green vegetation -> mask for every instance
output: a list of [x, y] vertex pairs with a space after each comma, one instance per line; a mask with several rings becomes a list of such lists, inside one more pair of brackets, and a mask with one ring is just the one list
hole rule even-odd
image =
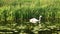
[[[27, 30], [32, 32], [29, 32], [29, 33], [33, 32], [34, 34], [36, 30], [37, 32], [41, 30], [42, 29], [43, 30], [47, 29], [46, 30], [48, 29], [49, 30], [48, 28], [52, 29], [53, 28], [59, 28], [60, 26], [60, 0], [0, 0], [0, 30], [4, 30], [5, 29], [10, 30], [17, 29], [15, 30], [20, 30], [21, 28], [21, 32], [24, 31], [28, 31]], [[30, 19], [34, 17], [38, 19], [41, 14], [42, 16], [41, 24], [42, 26], [43, 27], [39, 26], [37, 25], [39, 24], [33, 24], [29, 22], [29, 18]], [[51, 26], [52, 26], [52, 27], [51, 28]], [[40, 27], [42, 28], [39, 28]], [[25, 30], [23, 30], [23, 29], [24, 29]]]

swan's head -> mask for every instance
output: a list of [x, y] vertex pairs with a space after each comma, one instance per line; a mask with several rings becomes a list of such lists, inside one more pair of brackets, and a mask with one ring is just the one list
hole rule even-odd
[[41, 15], [38, 17], [43, 17]]

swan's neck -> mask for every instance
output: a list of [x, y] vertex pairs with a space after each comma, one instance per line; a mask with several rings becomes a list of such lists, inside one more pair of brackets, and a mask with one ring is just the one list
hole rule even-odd
[[41, 17], [39, 15], [39, 24], [41, 21]]

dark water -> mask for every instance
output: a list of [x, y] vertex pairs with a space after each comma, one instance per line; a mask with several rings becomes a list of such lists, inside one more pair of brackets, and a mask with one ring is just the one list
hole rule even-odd
[[[38, 31], [38, 34], [56, 34], [60, 34], [59, 31], [60, 33], [60, 30], [56, 31], [58, 30], [54, 31], [49, 30], [51, 31], [46, 30], [44, 31]], [[10, 30], [0, 30], [0, 34], [19, 34], [21, 31], [20, 30], [17, 32]], [[23, 31], [26, 33], [29, 34], [34, 34], [31, 30], [27, 29]]]

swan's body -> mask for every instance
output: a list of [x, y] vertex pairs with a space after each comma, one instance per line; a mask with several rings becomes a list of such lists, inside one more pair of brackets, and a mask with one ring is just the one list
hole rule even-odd
[[36, 22], [40, 21], [35, 18], [30, 19], [30, 22], [33, 23], [38, 23]]

